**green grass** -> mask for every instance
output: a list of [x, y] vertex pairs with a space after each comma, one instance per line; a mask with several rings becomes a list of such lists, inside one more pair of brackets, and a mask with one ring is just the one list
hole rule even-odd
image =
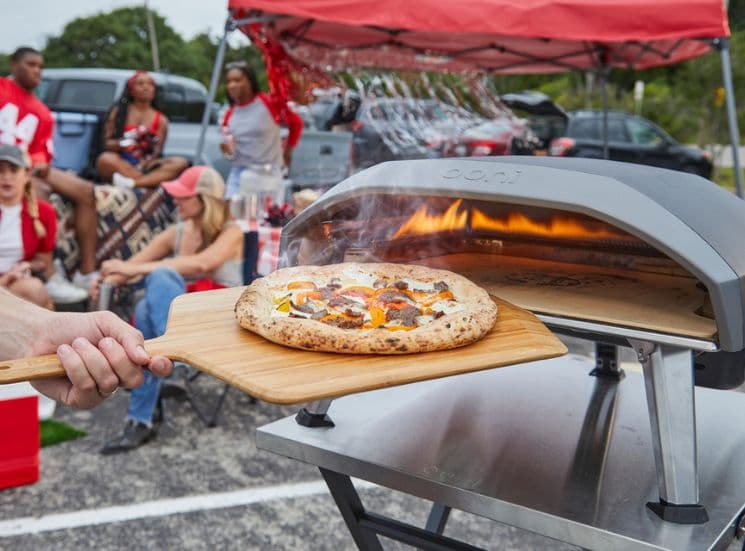
[[50, 446], [85, 436], [86, 433], [64, 423], [53, 420], [43, 420], [40, 424], [41, 447]]
[[713, 176], [713, 181], [722, 187], [730, 191], [735, 192], [735, 184], [734, 171], [732, 167], [716, 167]]

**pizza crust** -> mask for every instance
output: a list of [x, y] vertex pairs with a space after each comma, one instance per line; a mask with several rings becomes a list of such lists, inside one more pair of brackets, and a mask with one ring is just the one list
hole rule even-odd
[[[322, 266], [299, 266], [281, 269], [254, 281], [242, 294], [235, 306], [235, 312], [240, 325], [276, 343], [300, 349], [340, 353], [371, 354], [401, 354], [457, 348], [477, 341], [491, 331], [497, 319], [497, 307], [486, 291], [462, 276], [452, 272], [414, 265], [383, 263], [345, 263]], [[391, 331], [384, 329], [343, 329], [310, 319], [272, 316], [274, 294], [285, 288], [289, 282], [311, 278], [325, 280], [340, 276], [343, 270], [358, 270], [378, 274], [382, 277], [400, 279], [407, 278], [426, 283], [444, 281], [464, 308], [460, 311], [446, 314], [425, 326], [406, 331]]]

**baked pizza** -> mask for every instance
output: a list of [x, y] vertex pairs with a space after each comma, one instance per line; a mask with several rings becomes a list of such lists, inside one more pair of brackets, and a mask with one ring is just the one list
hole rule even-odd
[[414, 265], [378, 263], [344, 263], [324, 266], [302, 266], [280, 269], [265, 277], [255, 280], [242, 294], [235, 307], [236, 316], [241, 326], [277, 343], [306, 350], [347, 353], [401, 354], [449, 349], [467, 345], [483, 337], [494, 327], [498, 308], [485, 291], [467, 279], [452, 272]]

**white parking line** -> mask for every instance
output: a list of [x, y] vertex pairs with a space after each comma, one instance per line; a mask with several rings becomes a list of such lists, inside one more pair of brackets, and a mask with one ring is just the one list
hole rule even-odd
[[[233, 507], [281, 499], [299, 498], [329, 493], [324, 481], [309, 482], [247, 489], [237, 491], [189, 496], [178, 498], [158, 500], [128, 505], [99, 508], [35, 517], [27, 517], [0, 521], [0, 538], [66, 529], [128, 521], [141, 518], [160, 517], [190, 512]], [[370, 483], [354, 480], [355, 487], [362, 490], [376, 486]]]

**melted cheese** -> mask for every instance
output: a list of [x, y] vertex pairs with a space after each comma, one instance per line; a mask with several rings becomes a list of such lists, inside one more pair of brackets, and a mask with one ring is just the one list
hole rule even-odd
[[463, 305], [455, 301], [451, 300], [441, 300], [432, 304], [431, 307], [433, 311], [439, 311], [448, 314], [458, 312], [463, 310]]

